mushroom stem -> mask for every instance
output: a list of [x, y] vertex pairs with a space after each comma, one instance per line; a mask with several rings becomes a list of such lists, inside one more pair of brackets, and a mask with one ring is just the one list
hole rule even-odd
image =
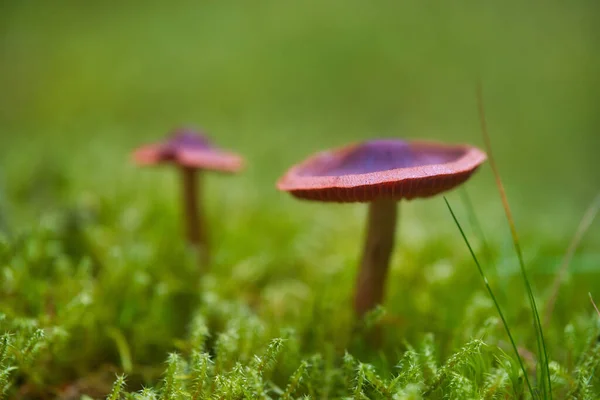
[[389, 199], [380, 199], [369, 203], [368, 220], [365, 243], [355, 291], [354, 306], [356, 314], [361, 317], [370, 310], [382, 302], [384, 296], [385, 284], [389, 268], [389, 262], [393, 251], [395, 234], [397, 210], [397, 201]]
[[183, 190], [184, 216], [186, 228], [186, 235], [188, 242], [198, 250], [202, 264], [207, 265], [209, 261], [208, 243], [205, 228], [205, 223], [199, 202], [199, 186], [198, 182], [199, 178], [197, 171], [195, 168], [181, 167], [183, 182]]

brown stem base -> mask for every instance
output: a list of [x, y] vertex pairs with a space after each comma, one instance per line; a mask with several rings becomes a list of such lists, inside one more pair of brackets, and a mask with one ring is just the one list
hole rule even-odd
[[370, 203], [369, 207], [366, 240], [355, 290], [354, 307], [357, 316], [361, 317], [383, 301], [385, 289], [385, 285], [394, 244], [397, 213], [397, 201], [386, 199], [382, 199]]
[[207, 235], [205, 229], [205, 223], [199, 202], [199, 186], [198, 181], [200, 177], [196, 169], [190, 168], [182, 168], [183, 190], [184, 221], [186, 232], [186, 237], [190, 245], [197, 249], [199, 253], [199, 259], [204, 268], [208, 266], [210, 258]]

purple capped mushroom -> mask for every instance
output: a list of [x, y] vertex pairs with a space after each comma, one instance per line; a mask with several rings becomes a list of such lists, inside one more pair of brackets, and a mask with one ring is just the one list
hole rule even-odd
[[163, 142], [144, 145], [136, 149], [133, 154], [133, 158], [137, 165], [144, 166], [148, 165], [167, 164], [175, 165], [181, 174], [183, 190], [182, 194], [186, 229], [186, 236], [189, 243], [200, 250], [204, 264], [209, 264], [210, 255], [206, 223], [201, 208], [201, 198], [199, 194], [200, 186], [198, 182], [202, 172], [211, 171], [226, 173], [236, 173], [242, 169], [244, 163], [242, 157], [234, 153], [222, 150], [216, 147], [201, 133], [188, 129], [177, 129]]
[[383, 301], [386, 281], [395, 238], [397, 207], [398, 201], [434, 196], [454, 188], [465, 182], [486, 159], [485, 153], [477, 148], [469, 145], [450, 145], [433, 142], [389, 139], [369, 141], [319, 153], [292, 167], [276, 184], [279, 190], [288, 192], [300, 199], [325, 202], [368, 202], [369, 206], [366, 236], [354, 296], [354, 309], [357, 315], [362, 316]]

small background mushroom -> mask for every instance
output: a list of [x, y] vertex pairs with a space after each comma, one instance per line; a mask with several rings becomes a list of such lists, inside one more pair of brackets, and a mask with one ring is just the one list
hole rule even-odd
[[180, 171], [182, 179], [182, 191], [183, 209], [186, 237], [189, 243], [200, 251], [202, 263], [206, 266], [210, 261], [210, 250], [206, 222], [202, 209], [201, 176], [203, 171], [212, 171], [226, 173], [235, 173], [241, 170], [243, 166], [243, 159], [239, 155], [219, 149], [210, 143], [206, 136], [190, 129], [177, 129], [163, 142], [145, 145], [140, 147], [133, 152], [133, 160], [140, 166], [161, 164], [166, 163], [175, 165]]

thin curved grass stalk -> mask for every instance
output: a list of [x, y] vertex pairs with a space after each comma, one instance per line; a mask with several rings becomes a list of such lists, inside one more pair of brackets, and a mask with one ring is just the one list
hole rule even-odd
[[541, 321], [529, 279], [526, 270], [523, 256], [515, 224], [498, 168], [493, 155], [490, 137], [487, 128], [483, 99], [483, 95], [481, 81], [477, 86], [477, 97], [482, 134], [484, 141], [489, 161], [492, 169], [511, 233], [515, 250], [519, 263], [521, 274], [523, 278], [532, 311], [539, 357], [542, 365], [541, 376], [543, 397], [552, 399], [552, 385], [550, 375], [549, 364], [544, 336]]
[[535, 394], [517, 347], [507, 322], [497, 300], [481, 266], [478, 259], [473, 250], [455, 214], [446, 197], [444, 195], [444, 200], [452, 217], [462, 236], [478, 269], [480, 275], [489, 294], [502, 321], [504, 327], [507, 334], [524, 376], [525, 381], [532, 398], [535, 398]]
[[591, 294], [592, 293], [588, 293], [590, 300], [594, 308], [598, 314], [599, 318], [600, 316], [600, 311], [595, 303]]
[[573, 256], [585, 234], [591, 225], [600, 209], [600, 193], [598, 193], [584, 214], [579, 224], [575, 234], [566, 252], [557, 275], [553, 283], [552, 289], [546, 306], [544, 322], [544, 326], [547, 327], [550, 321], [559, 292], [561, 284], [563, 283], [567, 271]]

